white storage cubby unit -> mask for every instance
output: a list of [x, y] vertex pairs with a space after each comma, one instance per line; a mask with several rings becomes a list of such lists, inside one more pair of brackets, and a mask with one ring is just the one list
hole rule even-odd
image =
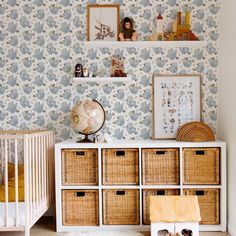
[[126, 228], [138, 230], [150, 230], [149, 211], [149, 195], [173, 195], [184, 194], [198, 195], [199, 202], [202, 219], [200, 223], [200, 231], [226, 231], [226, 145], [223, 141], [207, 142], [178, 142], [174, 140], [124, 140], [107, 143], [80, 143], [70, 140], [56, 144], [55, 160], [56, 172], [56, 204], [57, 232], [106, 229], [110, 227], [122, 229]]

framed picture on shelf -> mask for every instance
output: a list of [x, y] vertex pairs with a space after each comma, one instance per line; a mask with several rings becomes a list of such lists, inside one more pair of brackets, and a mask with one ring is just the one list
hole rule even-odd
[[153, 139], [174, 139], [176, 136], [177, 130], [184, 124], [191, 121], [201, 121], [201, 75], [154, 75], [153, 78]]
[[118, 41], [119, 30], [120, 22], [120, 6], [117, 4], [89, 4], [87, 7], [87, 40], [90, 41]]

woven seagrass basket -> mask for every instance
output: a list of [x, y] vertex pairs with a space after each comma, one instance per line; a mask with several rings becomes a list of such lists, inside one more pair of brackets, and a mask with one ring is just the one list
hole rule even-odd
[[102, 151], [103, 167], [103, 184], [106, 185], [123, 185], [121, 184], [130, 185], [138, 185], [139, 181], [139, 162], [138, 149], [103, 149]]
[[179, 184], [179, 150], [177, 149], [142, 149], [142, 181], [144, 185], [173, 184]]
[[66, 149], [62, 150], [62, 185], [98, 185], [98, 150], [96, 149]]
[[95, 226], [99, 224], [98, 203], [98, 190], [63, 190], [62, 193], [62, 224], [66, 226]]
[[207, 225], [215, 225], [220, 224], [219, 216], [220, 214], [220, 205], [219, 207], [220, 201], [220, 190], [218, 189], [184, 189], [184, 195], [197, 195], [199, 204], [200, 210], [201, 219], [200, 224]]
[[137, 189], [132, 189], [126, 190], [128, 189], [123, 189], [121, 190], [103, 190], [103, 223], [107, 225], [138, 225], [140, 221], [140, 217], [139, 196], [139, 190]]

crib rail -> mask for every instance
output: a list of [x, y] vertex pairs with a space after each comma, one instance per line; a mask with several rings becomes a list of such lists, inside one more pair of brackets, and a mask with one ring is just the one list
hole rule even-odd
[[[54, 183], [53, 179], [54, 173], [54, 145], [55, 141], [53, 132], [49, 131], [0, 131], [0, 169], [1, 173], [4, 173], [5, 197], [5, 216], [4, 214], [5, 222], [4, 226], [0, 228], [0, 231], [14, 228], [19, 229], [23, 227], [20, 225], [18, 188], [19, 172], [18, 164], [21, 163], [24, 165], [24, 191], [25, 213], [25, 223], [24, 227], [26, 232], [25, 235], [29, 235], [29, 230], [32, 226], [47, 210], [54, 199]], [[15, 200], [14, 198], [15, 212], [14, 217], [15, 221], [13, 227], [9, 215], [9, 188], [7, 187], [9, 183], [9, 163], [14, 164], [14, 172], [15, 180], [14, 184]]]

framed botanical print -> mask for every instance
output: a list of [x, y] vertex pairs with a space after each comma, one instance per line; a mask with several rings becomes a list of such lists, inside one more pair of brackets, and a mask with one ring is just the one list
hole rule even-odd
[[117, 4], [89, 4], [87, 7], [87, 40], [90, 41], [118, 41], [119, 29], [120, 23], [120, 6]]
[[191, 121], [201, 121], [201, 75], [179, 75], [175, 76], [169, 75], [154, 75], [153, 80], [153, 139], [174, 139], [176, 136], [177, 130], [184, 124]]

